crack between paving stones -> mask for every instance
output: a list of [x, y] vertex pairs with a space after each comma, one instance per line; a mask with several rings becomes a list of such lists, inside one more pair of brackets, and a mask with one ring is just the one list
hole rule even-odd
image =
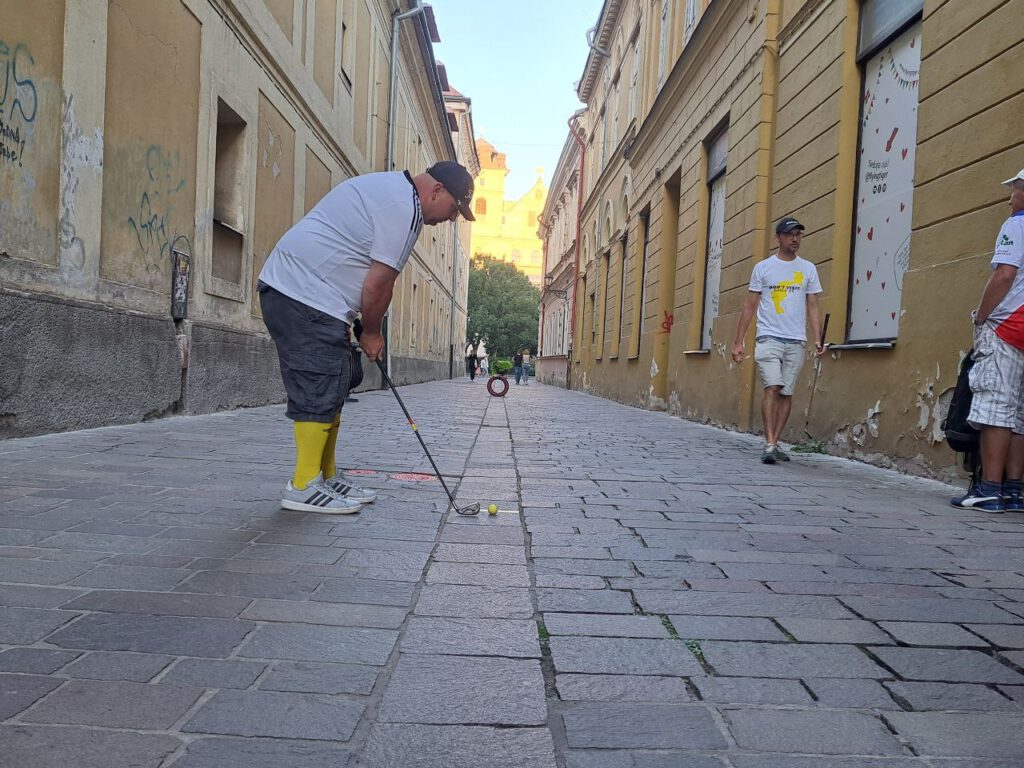
[[538, 629], [538, 642], [541, 654], [541, 671], [544, 684], [545, 699], [548, 715], [547, 726], [552, 738], [556, 768], [566, 768], [566, 757], [569, 747], [562, 714], [564, 707], [558, 695], [556, 684], [555, 668], [546, 629], [541, 632], [544, 625], [543, 618], [538, 606], [536, 578], [533, 561], [530, 555], [532, 548], [532, 537], [527, 528], [523, 512], [522, 481], [516, 453], [516, 443], [508, 410], [508, 404], [502, 399], [509, 435], [513, 466], [516, 482], [516, 492], [520, 515], [520, 525], [523, 532], [529, 583], [529, 595], [534, 614], [534, 620]]
[[[450, 514], [458, 514], [445, 496], [446, 508], [441, 515], [427, 562], [423, 568], [420, 579], [415, 585], [407, 613], [397, 631], [397, 637], [393, 648], [375, 681], [367, 700], [364, 711], [347, 742], [333, 742], [344, 746], [349, 749], [354, 760], [353, 767], [358, 766], [369, 742], [369, 738], [374, 725], [378, 723], [379, 708], [401, 656], [400, 648], [406, 632], [410, 618], [415, 615], [415, 609], [429, 570], [432, 563]], [[458, 476], [458, 481], [451, 490], [454, 497], [458, 500], [458, 491], [465, 477], [469, 462], [480, 436], [486, 420], [487, 407], [485, 406], [481, 415], [479, 425], [467, 452], [461, 472]]]

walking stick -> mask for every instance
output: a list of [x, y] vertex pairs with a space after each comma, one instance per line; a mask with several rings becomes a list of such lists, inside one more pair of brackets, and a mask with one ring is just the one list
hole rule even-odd
[[[809, 422], [812, 410], [814, 397], [816, 390], [821, 368], [822, 359], [818, 356], [815, 361], [815, 373], [812, 386], [812, 390], [808, 405], [804, 431], [808, 438], [812, 440], [814, 439], [808, 430]], [[830, 318], [830, 314], [826, 313], [823, 325], [821, 330], [820, 345], [824, 349], [826, 345], [825, 340]]]

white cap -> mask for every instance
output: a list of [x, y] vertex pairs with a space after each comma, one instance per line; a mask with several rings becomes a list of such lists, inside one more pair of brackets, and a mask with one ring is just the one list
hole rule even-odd
[[1024, 182], [1024, 169], [1022, 169], [1017, 175], [1001, 183], [1004, 185], [1011, 185], [1018, 181]]

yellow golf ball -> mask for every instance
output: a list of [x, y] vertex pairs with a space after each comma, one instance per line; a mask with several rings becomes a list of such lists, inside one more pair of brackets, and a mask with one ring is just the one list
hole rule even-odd
[[498, 508], [496, 504], [492, 503], [487, 508], [488, 513], [491, 515], [496, 515], [498, 511]]

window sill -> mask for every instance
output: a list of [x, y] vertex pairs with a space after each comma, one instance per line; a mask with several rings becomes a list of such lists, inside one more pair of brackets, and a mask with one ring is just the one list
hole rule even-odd
[[682, 354], [685, 356], [702, 356], [711, 354], [711, 350], [707, 349], [701, 349], [697, 350], [684, 350]]
[[205, 292], [211, 295], [241, 303], [244, 303], [245, 299], [243, 289], [241, 285], [230, 281], [211, 276], [210, 280]]
[[828, 351], [841, 350], [890, 350], [895, 348], [895, 341], [880, 341], [878, 342], [856, 342], [840, 344], [828, 344]]

